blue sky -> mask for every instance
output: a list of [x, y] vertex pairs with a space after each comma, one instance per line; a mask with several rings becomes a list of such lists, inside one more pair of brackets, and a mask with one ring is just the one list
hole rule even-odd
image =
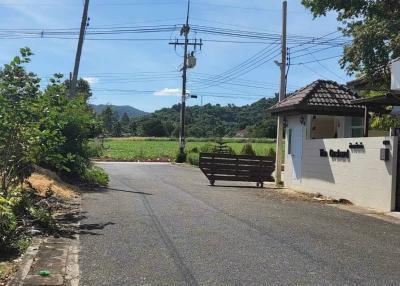
[[[120, 105], [130, 105], [146, 111], [152, 111], [175, 104], [180, 100], [178, 94], [181, 87], [181, 78], [179, 70], [182, 63], [182, 50], [179, 46], [176, 51], [168, 44], [170, 39], [179, 38], [179, 31], [147, 34], [129, 34], [98, 36], [88, 35], [84, 45], [80, 71], [80, 76], [90, 80], [93, 91], [92, 102], [96, 104], [105, 103]], [[273, 60], [280, 60], [280, 56], [271, 52], [279, 46], [254, 40], [234, 38], [197, 32], [190, 34], [192, 38], [202, 38], [204, 42], [203, 50], [196, 53], [197, 66], [189, 72], [188, 90], [200, 98], [187, 101], [189, 105], [201, 104], [200, 96], [203, 95], [203, 102], [243, 105], [253, 102], [262, 97], [272, 97], [278, 89], [279, 79], [279, 69]], [[282, 1], [278, 0], [192, 0], [190, 24], [210, 27], [277, 34], [281, 32], [281, 9]], [[90, 20], [89, 32], [101, 27], [108, 28], [142, 26], [179, 25], [183, 24], [186, 11], [186, 0], [91, 0], [89, 12]], [[83, 0], [0, 0], [0, 19], [1, 29], [60, 29], [79, 28], [82, 15]], [[2, 65], [17, 54], [19, 47], [29, 46], [35, 54], [27, 68], [42, 77], [44, 86], [48, 77], [57, 72], [67, 75], [73, 68], [77, 39], [25, 38], [15, 39], [3, 38], [0, 47], [0, 60]], [[317, 79], [330, 79], [343, 83], [351, 79], [339, 68], [338, 59], [342, 52], [341, 46], [323, 50], [324, 46], [313, 45], [292, 47], [296, 44], [290, 44], [293, 50], [288, 79], [288, 91], [301, 87]], [[288, 0], [288, 35], [319, 37], [335, 31], [339, 24], [333, 14], [314, 20], [310, 12], [304, 9], [299, 0]], [[227, 76], [226, 72], [244, 62], [266, 47], [271, 49], [270, 60], [256, 67], [250, 65], [248, 69], [238, 73], [238, 77]], [[154, 41], [119, 40], [123, 39], [162, 39]], [[340, 32], [325, 37], [329, 39], [340, 37]], [[219, 74], [219, 83], [214, 81]], [[233, 43], [228, 41], [241, 41], [241, 43]], [[258, 43], [244, 43], [246, 40]]]

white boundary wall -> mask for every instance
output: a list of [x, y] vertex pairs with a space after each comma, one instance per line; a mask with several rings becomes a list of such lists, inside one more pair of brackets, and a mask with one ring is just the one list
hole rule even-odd
[[[301, 159], [301, 176], [300, 180], [293, 180], [293, 163], [294, 157], [288, 153], [286, 141], [285, 170], [285, 186], [297, 190], [312, 193], [319, 193], [323, 195], [337, 199], [346, 199], [357, 205], [365, 207], [373, 208], [380, 211], [391, 211], [395, 209], [397, 162], [397, 155], [398, 137], [375, 137], [324, 139], [318, 139], [306, 140], [306, 127], [303, 125], [303, 145]], [[350, 150], [350, 159], [342, 158], [320, 157], [320, 149], [324, 149], [329, 153], [330, 149], [345, 151]], [[383, 140], [387, 140], [391, 143], [386, 147], [390, 149], [389, 161], [384, 161], [380, 160], [380, 149], [385, 147]], [[365, 147], [364, 149], [349, 149], [349, 143], [362, 142]], [[298, 125], [290, 120], [289, 125]]]

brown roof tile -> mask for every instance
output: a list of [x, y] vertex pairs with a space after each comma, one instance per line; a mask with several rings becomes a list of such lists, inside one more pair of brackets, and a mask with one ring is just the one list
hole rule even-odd
[[271, 113], [280, 113], [286, 111], [294, 111], [306, 108], [311, 112], [315, 111], [316, 112], [322, 109], [326, 110], [327, 107], [332, 108], [343, 108], [343, 111], [350, 109], [357, 112], [362, 112], [363, 106], [351, 104], [351, 101], [359, 98], [358, 96], [345, 86], [333, 81], [325, 80], [317, 80], [303, 88], [300, 89], [290, 94], [283, 100], [271, 107], [268, 111]]

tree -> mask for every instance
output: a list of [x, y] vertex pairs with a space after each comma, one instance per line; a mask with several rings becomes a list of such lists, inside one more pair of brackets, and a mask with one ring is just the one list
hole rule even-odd
[[[77, 81], [77, 90], [76, 88], [77, 94], [78, 94], [85, 97], [86, 100], [92, 96], [92, 93], [91, 88], [89, 82], [81, 78]], [[70, 80], [65, 80], [64, 84], [65, 84], [67, 91], [69, 94], [70, 86]]]
[[130, 132], [130, 119], [127, 113], [124, 113], [120, 121], [121, 129], [122, 133], [129, 134]]
[[120, 122], [118, 121], [117, 120], [113, 126], [111, 135], [114, 137], [121, 137], [122, 135], [122, 126]]
[[0, 71], [0, 178], [1, 182], [0, 189], [0, 194], [7, 196], [9, 188], [21, 182], [31, 174], [35, 147], [37, 146], [39, 133], [38, 128], [38, 112], [37, 100], [39, 93], [39, 79], [32, 73], [28, 73], [23, 66], [24, 63], [29, 63], [32, 52], [28, 47], [20, 50], [21, 56], [16, 57]]
[[145, 136], [157, 137], [161, 137], [166, 136], [166, 133], [163, 125], [160, 119], [154, 118], [148, 118], [150, 119], [146, 119], [142, 124], [143, 134]]
[[390, 60], [400, 57], [400, 1], [396, 0], [356, 0], [352, 1], [346, 0], [337, 0], [333, 1], [323, 0], [302, 0], [302, 4], [311, 10], [315, 17], [324, 16], [330, 11], [336, 11], [338, 14], [337, 19], [343, 23], [341, 30], [344, 35], [352, 37], [352, 42], [344, 46], [344, 54], [340, 62], [342, 67], [345, 68], [350, 75], [364, 76], [372, 82], [378, 83], [377, 86], [389, 87], [390, 75], [389, 64]]
[[61, 75], [56, 75], [50, 81], [50, 83], [39, 97], [39, 106], [42, 111], [39, 118], [40, 126], [40, 142], [35, 160], [37, 164], [63, 175], [78, 176], [82, 177], [85, 171], [90, 165], [88, 153], [88, 140], [97, 136], [101, 133], [101, 125], [90, 109], [87, 96], [79, 92], [76, 97], [70, 98], [69, 93], [65, 85], [61, 81]]
[[100, 116], [103, 125], [103, 129], [106, 134], [109, 135], [113, 134], [113, 129], [118, 119], [117, 115], [110, 106], [107, 106], [103, 111]]
[[137, 125], [135, 121], [131, 121], [129, 127], [129, 133], [133, 136], [137, 135]]

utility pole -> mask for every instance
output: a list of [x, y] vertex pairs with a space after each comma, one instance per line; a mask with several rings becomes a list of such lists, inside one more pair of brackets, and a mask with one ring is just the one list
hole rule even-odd
[[[281, 40], [282, 50], [282, 57], [280, 65], [280, 73], [281, 71], [280, 80], [280, 84], [279, 101], [281, 101], [285, 98], [286, 94], [286, 63], [287, 51], [286, 42], [287, 32], [286, 34], [287, 26], [287, 1], [283, 1], [282, 24], [282, 36]], [[283, 116], [279, 114], [277, 121], [276, 158], [276, 179], [275, 181], [277, 186], [280, 186], [282, 183], [281, 173], [282, 167], [281, 151], [282, 147], [283, 135]]]
[[70, 97], [74, 97], [76, 94], [77, 82], [80, 63], [84, 39], [84, 37], [88, 23], [88, 16], [89, 0], [85, 0], [83, 13], [78, 44], [77, 50], [74, 67], [73, 73], [72, 80], [70, 83]]
[[187, 73], [187, 64], [188, 42], [188, 37], [190, 30], [189, 22], [190, 4], [190, 0], [188, 0], [187, 12], [186, 23], [183, 27], [181, 31], [184, 35], [184, 61], [182, 71], [182, 91], [181, 104], [180, 123], [181, 127], [180, 128], [180, 140], [179, 151], [182, 156], [184, 153], [186, 140], [185, 139], [185, 122], [186, 100], [186, 95]]
[[[195, 51], [199, 45], [201, 51], [202, 44], [203, 46], [201, 38], [198, 43], [196, 38], [193, 42], [189, 40], [190, 26], [189, 27], [190, 4], [190, 0], [188, 0], [186, 21], [181, 30], [180, 34], [184, 36], [184, 44], [177, 40], [168, 44], [174, 45], [176, 50], [176, 46], [184, 46], [184, 52], [182, 72], [182, 85], [181, 108], [180, 117], [179, 150], [180, 154], [183, 155], [185, 151], [185, 142], [186, 144], [185, 135], [185, 113], [186, 109], [187, 87], [187, 68], [194, 68], [195, 62], [194, 51], [189, 56], [188, 49], [189, 46], [193, 46]], [[190, 63], [190, 65], [187, 64]]]

